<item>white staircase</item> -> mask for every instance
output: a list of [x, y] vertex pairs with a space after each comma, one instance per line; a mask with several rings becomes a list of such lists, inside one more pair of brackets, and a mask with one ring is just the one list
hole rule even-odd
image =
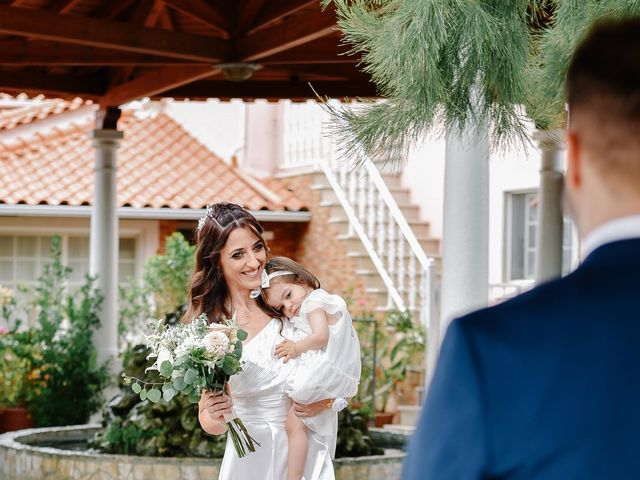
[[355, 260], [356, 273], [365, 279], [366, 292], [375, 299], [379, 310], [395, 309], [411, 311], [413, 318], [424, 326], [427, 332], [426, 378], [429, 378], [433, 368], [439, 337], [437, 316], [436, 273], [439, 269], [439, 240], [430, 236], [429, 223], [420, 220], [419, 207], [411, 202], [409, 190], [402, 187], [400, 173], [387, 172], [360, 151], [359, 168], [353, 166], [356, 159], [346, 162], [335, 154], [336, 149], [327, 135], [322, 135], [324, 124], [329, 120], [326, 113], [315, 103], [300, 104], [284, 104], [283, 125], [284, 162], [288, 167], [315, 166], [313, 189], [321, 192], [321, 207], [330, 209], [329, 222], [338, 226], [338, 238], [347, 244], [347, 254]]

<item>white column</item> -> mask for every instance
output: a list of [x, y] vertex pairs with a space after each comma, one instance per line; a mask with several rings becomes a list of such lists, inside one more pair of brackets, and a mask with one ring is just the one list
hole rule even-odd
[[90, 236], [90, 274], [97, 277], [96, 286], [101, 292], [103, 299], [100, 315], [101, 325], [95, 335], [94, 339], [100, 360], [111, 358], [113, 367], [117, 368], [114, 363], [118, 353], [118, 309], [117, 305], [118, 251], [118, 224], [116, 212], [116, 152], [124, 133], [114, 129], [96, 129], [91, 132], [90, 137], [95, 150], [95, 181]]
[[541, 151], [541, 160], [538, 217], [537, 247], [536, 262], [536, 282], [542, 282], [562, 275], [562, 257], [563, 225], [562, 202], [564, 160], [564, 150], [561, 133], [557, 131], [538, 131], [535, 136]]
[[443, 223], [441, 303], [440, 318], [441, 325], [440, 332], [444, 333], [450, 321], [455, 317], [486, 305], [488, 301], [489, 205], [489, 159], [488, 130], [485, 126], [476, 127], [470, 126], [462, 131], [448, 131], [446, 142]]

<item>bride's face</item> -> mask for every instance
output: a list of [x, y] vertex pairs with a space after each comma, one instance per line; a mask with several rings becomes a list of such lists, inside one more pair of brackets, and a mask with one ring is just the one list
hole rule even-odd
[[260, 286], [262, 271], [266, 262], [266, 249], [261, 239], [248, 229], [244, 228], [237, 228], [230, 233], [225, 245], [220, 253], [220, 261], [224, 277], [230, 290], [251, 290]]

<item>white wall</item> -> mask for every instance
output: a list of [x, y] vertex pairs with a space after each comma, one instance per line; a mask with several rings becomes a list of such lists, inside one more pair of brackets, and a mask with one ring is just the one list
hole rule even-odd
[[[505, 199], [508, 192], [537, 189], [539, 184], [540, 155], [534, 144], [525, 145], [519, 144], [506, 151], [494, 151], [490, 156], [489, 227], [489, 266], [489, 284], [503, 283], [505, 219]], [[442, 238], [445, 155], [445, 139], [431, 139], [424, 141], [411, 150], [402, 177], [402, 185], [410, 189], [412, 201], [420, 206], [421, 218], [431, 223], [431, 235]]]
[[539, 186], [540, 152], [533, 143], [525, 145], [518, 144], [505, 151], [494, 151], [490, 158], [489, 216], [490, 220], [489, 231], [489, 284], [504, 283], [505, 253], [506, 225], [505, 218], [507, 193], [511, 192], [537, 190]]
[[410, 150], [407, 161], [402, 174], [401, 181], [404, 186], [410, 189], [412, 203], [419, 204], [421, 220], [430, 222], [430, 232], [432, 237], [441, 238], [443, 221], [442, 215], [443, 207], [444, 190], [445, 140], [431, 138], [418, 143]]
[[228, 162], [234, 154], [240, 157], [244, 155], [245, 137], [245, 103], [238, 100], [233, 100], [229, 102], [223, 102], [213, 99], [204, 102], [194, 101], [185, 102], [171, 101], [164, 101], [164, 112], [181, 124], [186, 130], [211, 151]]

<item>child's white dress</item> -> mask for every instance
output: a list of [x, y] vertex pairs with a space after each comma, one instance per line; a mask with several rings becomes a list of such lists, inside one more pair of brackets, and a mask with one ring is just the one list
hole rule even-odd
[[[326, 349], [305, 351], [296, 359], [287, 383], [285, 390], [294, 401], [305, 404], [312, 403], [323, 399], [350, 398], [357, 393], [361, 370], [360, 344], [345, 302], [340, 296], [330, 294], [321, 288], [311, 292], [303, 302], [298, 315], [289, 321], [295, 329], [292, 340], [299, 341], [312, 333], [307, 315], [317, 309], [322, 309], [327, 313], [330, 321], [334, 316], [336, 320], [333, 325], [329, 324], [329, 338]], [[335, 440], [337, 432], [337, 412], [330, 409], [316, 416], [301, 419], [308, 428], [321, 435], [331, 437], [332, 453], [335, 449]]]

